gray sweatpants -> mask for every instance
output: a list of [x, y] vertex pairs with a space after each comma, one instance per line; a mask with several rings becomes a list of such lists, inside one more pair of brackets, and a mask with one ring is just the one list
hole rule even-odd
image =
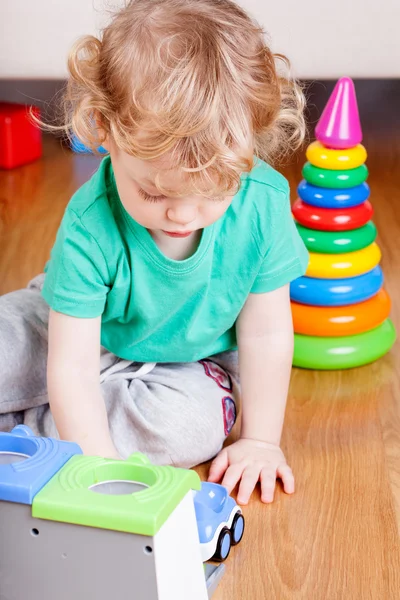
[[[237, 352], [228, 352], [194, 363], [161, 363], [151, 366], [123, 360], [102, 348], [100, 382], [107, 410], [112, 440], [123, 458], [137, 451], [144, 453], [156, 464], [171, 464], [177, 466], [190, 467], [210, 459], [220, 450], [236, 419], [237, 402], [239, 398]], [[31, 282], [27, 288], [0, 297], [0, 431], [8, 431], [21, 422], [30, 426], [37, 435], [58, 437], [48, 402], [46, 376], [49, 309], [40, 293], [45, 276], [40, 275]]]

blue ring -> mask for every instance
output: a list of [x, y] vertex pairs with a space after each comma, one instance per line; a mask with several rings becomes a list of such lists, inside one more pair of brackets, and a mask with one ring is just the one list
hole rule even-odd
[[290, 286], [290, 294], [293, 301], [303, 304], [318, 306], [341, 306], [355, 304], [366, 300], [376, 295], [383, 285], [383, 273], [381, 268], [378, 266], [372, 270], [362, 275], [350, 278], [334, 279], [321, 279], [306, 277], [301, 277], [293, 281]]
[[305, 202], [310, 205], [323, 208], [345, 208], [358, 206], [367, 200], [370, 195], [370, 188], [366, 182], [354, 187], [342, 189], [325, 188], [312, 185], [303, 179], [298, 186], [297, 191], [300, 198]]

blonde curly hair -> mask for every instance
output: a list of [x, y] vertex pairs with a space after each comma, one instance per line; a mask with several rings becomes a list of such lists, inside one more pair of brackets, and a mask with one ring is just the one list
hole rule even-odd
[[[289, 62], [283, 55], [273, 54], [265, 42], [263, 30], [240, 7], [230, 0], [131, 0], [116, 14], [99, 39], [90, 35], [80, 39], [71, 50], [68, 63], [70, 74], [64, 101], [64, 131], [74, 135], [94, 151], [110, 135], [118, 148], [143, 160], [153, 160], [169, 152], [171, 168], [178, 168], [187, 173], [192, 189], [201, 194], [234, 192], [240, 186], [240, 174], [254, 168], [254, 154], [270, 163], [290, 153], [302, 143], [305, 133], [303, 93], [298, 83], [280, 71], [288, 72]], [[158, 180], [159, 191], [165, 192]]]

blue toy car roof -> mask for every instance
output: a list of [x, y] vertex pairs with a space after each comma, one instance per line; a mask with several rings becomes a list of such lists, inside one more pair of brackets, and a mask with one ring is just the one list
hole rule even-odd
[[228, 522], [232, 512], [236, 508], [236, 503], [229, 495], [226, 489], [221, 485], [208, 482], [203, 482], [200, 491], [194, 493], [194, 502], [200, 541], [202, 543], [207, 543], [212, 539], [219, 525]]

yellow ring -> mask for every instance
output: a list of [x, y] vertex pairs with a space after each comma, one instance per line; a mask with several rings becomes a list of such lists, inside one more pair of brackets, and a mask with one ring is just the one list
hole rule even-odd
[[309, 145], [306, 152], [307, 159], [314, 166], [331, 170], [339, 170], [356, 168], [364, 164], [367, 158], [367, 153], [365, 148], [361, 143], [349, 149], [338, 150], [326, 148], [319, 141], [315, 141]]
[[314, 278], [329, 279], [344, 278], [356, 276], [363, 274], [371, 270], [380, 263], [381, 256], [381, 252], [377, 244], [375, 242], [360, 250], [352, 252], [339, 254], [333, 254], [311, 253], [306, 275]]

